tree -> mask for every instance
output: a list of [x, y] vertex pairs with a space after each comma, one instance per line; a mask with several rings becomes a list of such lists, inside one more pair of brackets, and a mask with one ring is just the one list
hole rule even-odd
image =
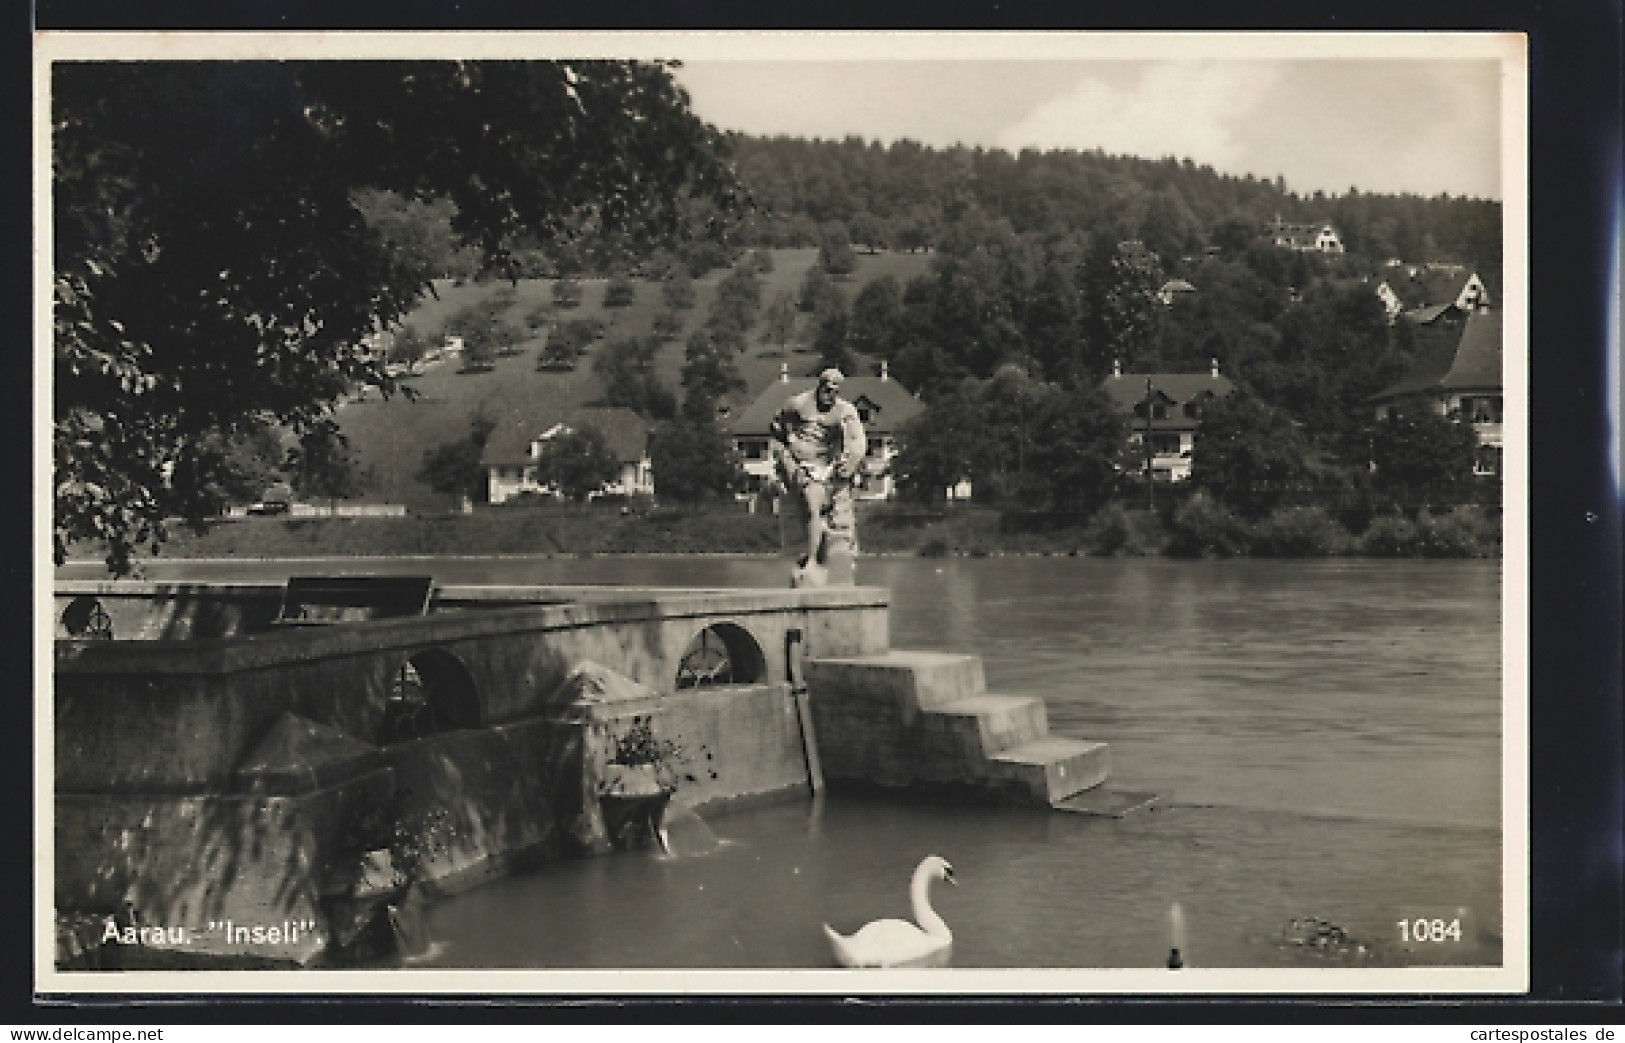
[[718, 158], [719, 137], [693, 115], [666, 65], [636, 62], [242, 61], [223, 62], [76, 62], [52, 67], [54, 310], [54, 556], [61, 561], [76, 540], [105, 539], [110, 569], [127, 573], [133, 547], [161, 542], [164, 516], [201, 517], [209, 503], [190, 476], [206, 474], [235, 433], [272, 422], [303, 432], [329, 413], [352, 383], [394, 384], [360, 344], [365, 334], [392, 326], [426, 289], [422, 265], [369, 230], [354, 200], [358, 188], [386, 189], [412, 199], [445, 198], [454, 206], [453, 232], [479, 248], [489, 269], [505, 272], [520, 232], [550, 236], [584, 219], [650, 236], [669, 235], [681, 225], [681, 197], [694, 192], [731, 207], [732, 176]]
[[1086, 362], [1091, 376], [1104, 375], [1115, 358], [1130, 367], [1143, 360], [1153, 345], [1162, 306], [1157, 294], [1164, 282], [1159, 258], [1139, 243], [1133, 241], [1114, 244], [1102, 239], [1086, 261], [1083, 278], [1085, 317], [1082, 327], [1088, 352]]
[[681, 333], [683, 322], [680, 316], [676, 312], [668, 310], [657, 314], [651, 322], [651, 331], [654, 336], [664, 341], [673, 340]]
[[850, 244], [850, 238], [845, 225], [839, 222], [832, 222], [821, 229], [821, 239], [817, 263], [822, 270], [832, 276], [847, 276], [855, 269], [857, 261]]
[[680, 270], [669, 277], [661, 287], [662, 299], [667, 308], [673, 310], [688, 310], [695, 306], [696, 296], [693, 278], [686, 271]]
[[463, 497], [478, 501], [486, 499], [488, 488], [487, 473], [482, 461], [484, 448], [496, 425], [481, 409], [471, 417], [469, 434], [465, 438], [452, 441], [425, 451], [419, 468], [413, 477], [436, 491], [457, 499]]
[[730, 338], [726, 336], [719, 337], [718, 332], [710, 328], [702, 328], [691, 334], [685, 349], [685, 364], [681, 372], [681, 381], [685, 397], [684, 408], [689, 409], [692, 403], [703, 401], [712, 410], [720, 399], [734, 391], [743, 391], [748, 388], [735, 363], [736, 351]]
[[853, 215], [850, 224], [850, 236], [852, 242], [861, 243], [873, 254], [886, 246], [887, 234], [884, 224], [873, 214], [865, 210]]
[[1477, 435], [1470, 424], [1457, 422], [1415, 402], [1392, 406], [1386, 416], [1372, 425], [1368, 432], [1370, 452], [1377, 483], [1388, 491], [1416, 491], [1445, 488], [1470, 480], [1478, 448]]
[[353, 194], [354, 201], [368, 228], [403, 265], [418, 272], [423, 280], [450, 276], [463, 267], [463, 245], [453, 231], [454, 205], [447, 199], [424, 200], [403, 198], [399, 193], [364, 187]]
[[661, 343], [657, 337], [621, 339], [613, 342], [593, 360], [593, 369], [605, 386], [605, 402], [630, 408], [646, 418], [655, 419], [671, 418], [677, 410], [674, 395], [660, 382], [655, 370], [655, 361]]
[[610, 278], [606, 286], [604, 301], [604, 308], [620, 308], [630, 306], [636, 300], [636, 286], [626, 275], [618, 273]]
[[794, 335], [796, 326], [796, 307], [789, 291], [785, 290], [778, 293], [766, 309], [765, 316], [763, 338], [764, 342], [782, 346], [788, 344]]
[[1050, 383], [1036, 396], [1028, 422], [1030, 435], [1025, 464], [1028, 474], [1041, 475], [1049, 505], [1058, 510], [1081, 512], [1091, 511], [1107, 498], [1118, 481], [1117, 461], [1127, 435], [1125, 422], [1099, 387], [1065, 389]]
[[895, 276], [888, 274], [868, 282], [857, 295], [853, 303], [848, 334], [851, 341], [860, 351], [890, 357], [895, 347], [895, 341], [903, 316], [901, 287]]
[[580, 281], [570, 277], [562, 277], [554, 283], [552, 291], [552, 299], [555, 306], [559, 308], [574, 308], [579, 306], [583, 299], [583, 291]]
[[687, 401], [680, 416], [657, 426], [649, 446], [656, 496], [680, 503], [691, 503], [728, 496], [740, 487], [743, 473], [737, 455], [726, 437], [717, 429], [714, 413], [702, 400]]
[[388, 361], [405, 364], [410, 371], [415, 371], [418, 364], [427, 353], [431, 341], [411, 325], [402, 325], [396, 329], [387, 354]]
[[620, 475], [620, 463], [604, 436], [594, 427], [584, 426], [578, 430], [566, 430], [543, 442], [538, 465], [538, 477], [546, 484], [556, 489], [567, 499], [582, 503]]
[[294, 487], [304, 499], [347, 499], [362, 494], [370, 482], [370, 476], [349, 452], [349, 441], [333, 420], [327, 419], [313, 425], [301, 435], [297, 446], [289, 453], [287, 465], [292, 473]]
[[1274, 507], [1284, 486], [1303, 479], [1308, 472], [1307, 447], [1301, 434], [1286, 413], [1239, 389], [1227, 397], [1207, 403], [1195, 434], [1191, 478], [1193, 486], [1210, 491], [1216, 498], [1250, 518], [1262, 517]]
[[849, 321], [844, 308], [829, 306], [815, 316], [814, 323], [813, 349], [819, 356], [819, 368], [836, 368], [849, 375], [855, 372], [856, 362], [847, 344]]
[[797, 307], [803, 312], [816, 312], [822, 307], [835, 300], [840, 300], [844, 308], [844, 297], [820, 265], [814, 264], [808, 269], [801, 286]]
[[939, 398], [903, 427], [899, 434], [899, 452], [891, 463], [901, 494], [912, 500], [929, 503], [942, 500], [947, 490], [964, 480], [975, 481], [983, 470], [987, 448], [980, 436], [979, 406], [971, 382]]

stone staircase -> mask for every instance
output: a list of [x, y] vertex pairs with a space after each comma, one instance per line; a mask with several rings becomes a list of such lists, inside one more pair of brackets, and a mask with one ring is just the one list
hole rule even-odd
[[1107, 744], [1049, 734], [1045, 702], [1040, 697], [987, 693], [980, 656], [895, 650], [873, 655], [809, 658], [803, 665], [824, 776], [835, 780], [859, 780], [890, 787], [958, 789], [998, 801], [1071, 810], [1077, 795], [1100, 786], [1111, 773]]

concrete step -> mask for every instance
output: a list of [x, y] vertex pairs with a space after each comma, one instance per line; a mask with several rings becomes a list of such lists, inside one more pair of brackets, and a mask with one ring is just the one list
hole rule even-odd
[[988, 757], [987, 768], [989, 779], [1022, 789], [1034, 805], [1049, 806], [1104, 783], [1110, 773], [1109, 747], [1104, 743], [1053, 736], [1032, 741]]
[[1047, 712], [1044, 700], [1038, 697], [982, 693], [924, 709], [916, 722], [916, 729], [932, 735], [947, 735], [970, 751], [993, 755], [1048, 736]]
[[983, 665], [979, 656], [945, 653], [892, 650], [882, 654], [845, 657], [811, 658], [804, 664], [804, 675], [815, 705], [821, 701], [866, 705], [895, 712], [902, 724], [912, 725], [919, 710], [943, 706], [985, 692]]
[[1157, 804], [1161, 799], [1158, 794], [1141, 791], [1128, 791], [1115, 789], [1109, 785], [1102, 785], [1055, 802], [1052, 806], [1058, 811], [1097, 817], [1121, 819], [1132, 813], [1148, 809]]

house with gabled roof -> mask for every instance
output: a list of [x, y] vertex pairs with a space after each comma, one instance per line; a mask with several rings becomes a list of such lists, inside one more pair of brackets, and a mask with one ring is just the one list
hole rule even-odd
[[1474, 468], [1476, 475], [1497, 476], [1503, 474], [1503, 441], [1502, 312], [1480, 307], [1467, 315], [1459, 337], [1427, 343], [1413, 367], [1399, 380], [1370, 399], [1378, 419], [1384, 419], [1397, 403], [1419, 402], [1450, 419], [1472, 424], [1479, 441], [1479, 454]]
[[582, 407], [566, 411], [511, 417], [498, 422], [485, 446], [488, 500], [495, 505], [525, 493], [555, 496], [559, 493], [539, 479], [539, 464], [545, 443], [563, 434], [591, 428], [601, 433], [620, 464], [620, 474], [596, 495], [653, 495], [653, 471], [648, 451], [648, 441], [652, 426], [641, 416], [626, 407]]
[[1391, 265], [1373, 278], [1374, 291], [1382, 302], [1391, 323], [1402, 317], [1417, 324], [1429, 324], [1448, 314], [1453, 308], [1459, 317], [1491, 303], [1486, 286], [1477, 274], [1465, 265], [1445, 263], [1424, 265]]
[[1279, 217], [1265, 226], [1264, 236], [1272, 245], [1302, 252], [1343, 253], [1345, 248], [1335, 228], [1329, 224], [1315, 222], [1309, 223], [1292, 223], [1283, 221]]
[[1143, 448], [1146, 438], [1150, 439], [1152, 478], [1158, 481], [1181, 482], [1190, 476], [1197, 431], [1206, 404], [1233, 393], [1235, 384], [1219, 372], [1219, 360], [1213, 359], [1209, 373], [1124, 373], [1119, 362], [1114, 360], [1112, 375], [1101, 384], [1117, 411], [1130, 417], [1130, 442]]
[[[841, 397], [854, 404], [863, 423], [868, 449], [862, 465], [863, 480], [854, 494], [859, 499], [891, 499], [895, 494], [895, 482], [889, 467], [898, 450], [897, 436], [905, 424], [925, 409], [909, 391], [889, 376], [888, 364], [882, 361], [879, 377], [848, 376], [841, 386]], [[779, 378], [756, 397], [730, 425], [729, 431], [747, 476], [744, 498], [753, 495], [775, 480], [774, 464], [770, 450], [769, 426], [791, 396], [814, 388], [815, 377], [790, 378], [787, 363], [781, 363]]]

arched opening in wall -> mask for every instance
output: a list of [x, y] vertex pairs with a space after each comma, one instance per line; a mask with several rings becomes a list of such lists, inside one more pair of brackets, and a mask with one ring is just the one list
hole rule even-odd
[[692, 640], [680, 660], [676, 680], [676, 688], [681, 689], [707, 686], [758, 683], [766, 674], [766, 660], [761, 648], [749, 631], [735, 624], [719, 623], [705, 628]]
[[395, 670], [386, 702], [380, 737], [383, 745], [406, 742], [449, 731], [480, 727], [482, 714], [477, 689], [467, 668], [457, 656], [445, 650], [431, 648], [412, 654]]
[[60, 620], [63, 628], [71, 638], [83, 640], [112, 640], [114, 636], [113, 622], [98, 598], [88, 596], [75, 597], [63, 610]]

